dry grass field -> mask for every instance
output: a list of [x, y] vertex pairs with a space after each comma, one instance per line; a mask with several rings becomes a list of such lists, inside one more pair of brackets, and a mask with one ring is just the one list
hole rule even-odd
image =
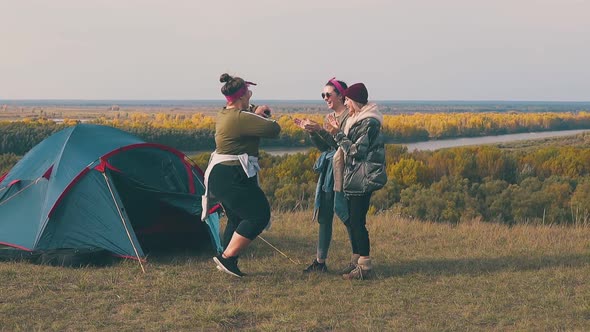
[[336, 273], [349, 259], [349, 247], [344, 229], [337, 219], [329, 263], [330, 273], [322, 275], [305, 275], [300, 272], [314, 257], [317, 226], [309, 220], [311, 211], [275, 214], [272, 229], [261, 236], [300, 264], [293, 263], [258, 238], [240, 259], [241, 269], [249, 275], [241, 279], [228, 276], [216, 270], [210, 254], [179, 254], [150, 258], [144, 275], [136, 262], [126, 261], [107, 267], [64, 268], [0, 261], [0, 331], [84, 331], [103, 330], [116, 331], [185, 331], [250, 330], [263, 331], [348, 331], [415, 330], [419, 331], [512, 330], [590, 330], [590, 227], [512, 226], [476, 222], [451, 225], [402, 220], [391, 214], [382, 214], [368, 219], [377, 276], [375, 280], [345, 281]]

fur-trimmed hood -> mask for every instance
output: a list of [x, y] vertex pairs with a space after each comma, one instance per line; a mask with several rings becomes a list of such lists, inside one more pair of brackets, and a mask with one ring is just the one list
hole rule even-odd
[[363, 106], [359, 113], [354, 114], [349, 116], [345, 124], [344, 130], [344, 134], [348, 135], [350, 129], [354, 124], [359, 122], [367, 118], [375, 118], [381, 125], [383, 122], [383, 114], [378, 110], [378, 106], [374, 103], [370, 103], [364, 106]]

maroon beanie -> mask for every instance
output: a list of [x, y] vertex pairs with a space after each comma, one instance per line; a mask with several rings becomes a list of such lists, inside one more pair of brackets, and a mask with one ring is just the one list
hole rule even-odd
[[352, 100], [361, 104], [367, 104], [368, 100], [368, 92], [364, 84], [362, 83], [356, 83], [347, 88], [344, 93], [344, 96], [347, 97]]

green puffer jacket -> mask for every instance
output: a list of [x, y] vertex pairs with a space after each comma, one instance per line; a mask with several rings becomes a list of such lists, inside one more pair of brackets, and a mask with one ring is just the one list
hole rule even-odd
[[[349, 127], [347, 136], [340, 130], [334, 137], [338, 145], [344, 152], [343, 189], [344, 193], [348, 196], [356, 196], [365, 195], [382, 188], [387, 183], [387, 177], [385, 167], [385, 150], [380, 128], [381, 126], [382, 114], [378, 113], [375, 117], [367, 116], [355, 122]], [[352, 120], [350, 117], [348, 121]]]

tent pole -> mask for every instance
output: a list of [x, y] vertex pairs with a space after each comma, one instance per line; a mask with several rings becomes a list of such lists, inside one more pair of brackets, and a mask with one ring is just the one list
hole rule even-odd
[[[0, 204], [1, 205], [5, 204], [7, 202], [27, 189], [31, 186], [37, 183], [37, 180], [32, 182], [20, 190], [15, 193], [11, 196], [1, 203]], [[10, 187], [8, 187], [8, 186], [4, 188], [2, 188], [2, 190]]]
[[104, 178], [112, 197], [115, 204], [117, 208], [117, 210], [121, 219], [127, 235], [130, 241], [141, 268], [143, 273], [145, 273], [145, 269], [142, 262], [137, 250], [132, 239], [124, 218], [121, 212], [121, 210], [116, 200], [109, 181], [107, 177], [105, 172], [102, 172]]

